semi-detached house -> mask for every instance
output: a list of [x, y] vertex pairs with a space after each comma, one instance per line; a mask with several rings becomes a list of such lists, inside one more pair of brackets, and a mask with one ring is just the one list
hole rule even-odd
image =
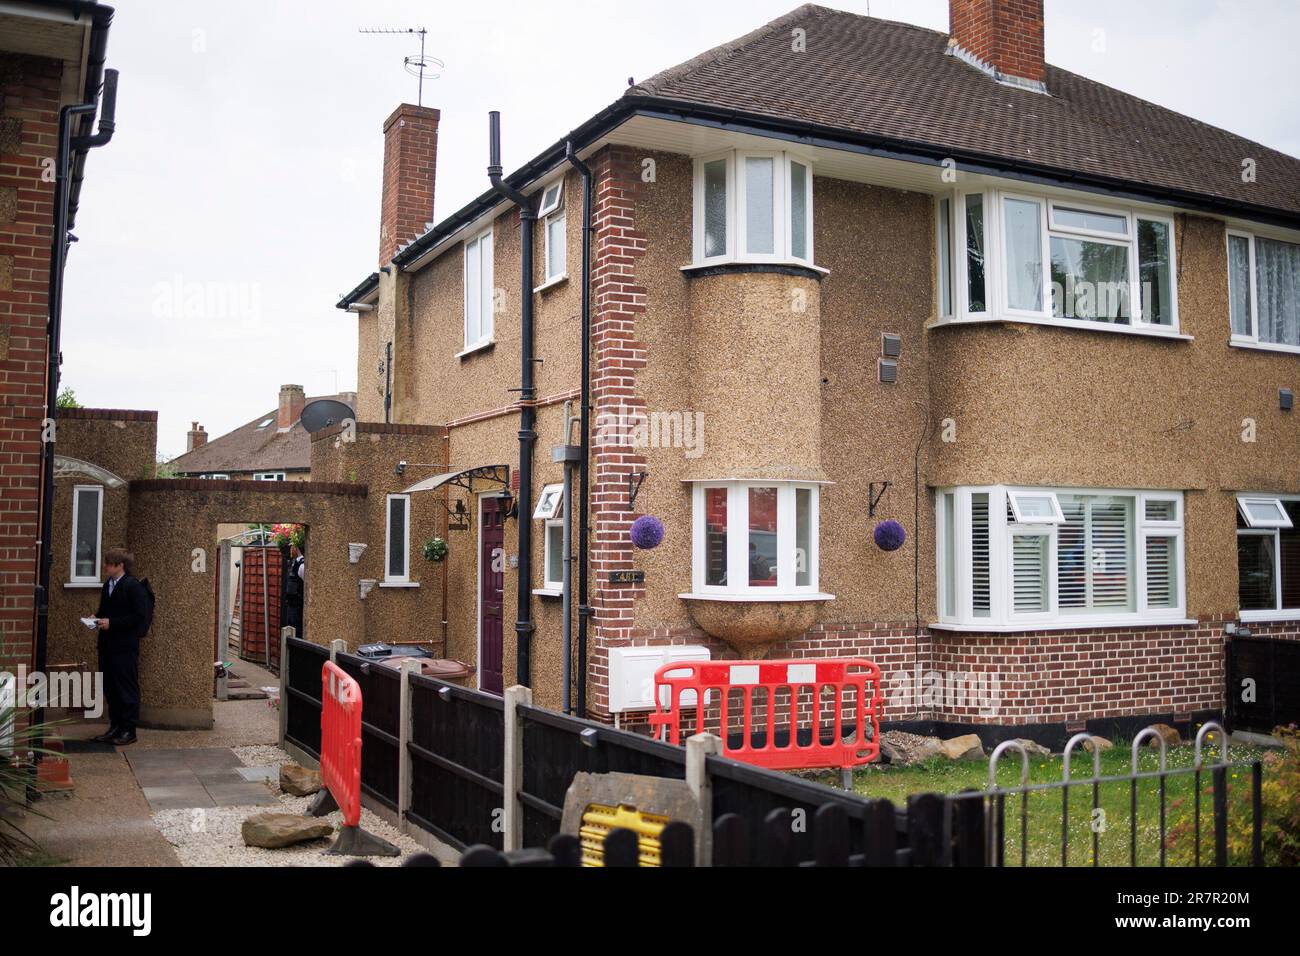
[[[1045, 63], [1041, 1], [952, 0], [949, 34], [809, 5], [645, 81], [464, 208], [430, 226], [439, 113], [404, 105], [387, 122], [379, 270], [338, 303], [359, 317], [359, 419], [446, 427], [446, 469], [406, 472], [416, 491], [389, 497], [384, 547], [398, 576], [417, 558], [404, 528], [420, 509], [469, 513], [445, 560], [447, 655], [477, 662], [482, 688], [527, 682], [544, 705], [563, 704], [562, 513], [582, 514], [581, 483], [554, 507], [564, 468], [551, 448], [583, 442], [565, 427], [583, 398], [583, 280], [590, 282], [587, 554], [577, 520], [572, 553], [590, 588], [574, 594], [570, 677], [575, 708], [609, 717], [610, 649], [632, 645], [705, 644], [716, 656], [868, 656], [895, 686], [884, 719], [983, 730], [1202, 718], [1225, 708], [1225, 633], [1238, 624], [1282, 642], [1300, 638], [1300, 426], [1290, 398], [1300, 381], [1300, 160]], [[997, 700], [897, 693], [910, 677], [935, 674], [996, 674]], [[637, 550], [628, 531], [639, 515], [657, 516], [666, 531], [657, 549]], [[584, 168], [590, 173], [590, 270], [583, 272]], [[892, 519], [907, 535], [901, 549], [882, 549], [876, 527]], [[378, 599], [411, 600], [399, 587]]]

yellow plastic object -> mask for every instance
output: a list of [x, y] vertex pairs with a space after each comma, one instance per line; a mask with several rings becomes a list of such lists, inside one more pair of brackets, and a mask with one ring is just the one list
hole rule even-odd
[[622, 805], [615, 807], [593, 804], [588, 806], [583, 815], [579, 834], [583, 867], [604, 867], [604, 842], [609, 833], [616, 829], [630, 829], [638, 836], [639, 865], [643, 867], [661, 867], [661, 851], [660, 836], [664, 828], [670, 821], [666, 816], [642, 812], [633, 807]]

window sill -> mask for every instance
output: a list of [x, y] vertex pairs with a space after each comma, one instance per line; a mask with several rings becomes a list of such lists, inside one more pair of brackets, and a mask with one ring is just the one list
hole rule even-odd
[[1300, 346], [1294, 346], [1283, 344], [1261, 342], [1254, 340], [1232, 338], [1229, 342], [1230, 347], [1252, 350], [1272, 352], [1285, 354], [1300, 355]]
[[562, 598], [563, 594], [562, 589], [541, 588], [532, 590], [533, 595], [538, 597], [555, 599], [556, 598]]
[[97, 581], [85, 581], [83, 582], [73, 581], [62, 584], [64, 589], [102, 589], [103, 582]]
[[380, 589], [417, 589], [421, 586], [419, 582], [384, 581], [379, 583]]
[[820, 280], [831, 273], [828, 269], [796, 260], [761, 260], [727, 259], [689, 265], [681, 267], [681, 271], [689, 277], [699, 277], [726, 274], [769, 273], [803, 276]]
[[1264, 610], [1244, 610], [1239, 612], [1239, 618], [1241, 622], [1246, 623], [1291, 622], [1300, 621], [1300, 610], [1286, 610], [1282, 611]]
[[1159, 331], [1152, 327], [1136, 327], [1073, 320], [1050, 320], [1031, 316], [1003, 315], [999, 316], [962, 319], [932, 320], [925, 325], [926, 330], [953, 327], [1006, 324], [1024, 324], [1058, 328], [1189, 342], [1194, 341], [1194, 337], [1173, 331]]
[[462, 351], [456, 354], [455, 358], [462, 361], [475, 354], [493, 349], [496, 343], [495, 338], [466, 348]]
[[568, 274], [566, 273], [548, 280], [533, 289], [533, 293], [536, 294], [550, 290], [568, 281]]
[[1099, 630], [1123, 628], [1180, 627], [1199, 625], [1199, 621], [1195, 619], [1181, 618], [1151, 619], [1115, 618], [1106, 619], [1089, 618], [1068, 622], [1061, 621], [1006, 624], [978, 624], [932, 623], [928, 625], [931, 630], [948, 631], [962, 633], [1024, 633], [1046, 631], [1068, 631]]
[[834, 600], [835, 596], [830, 594], [805, 592], [787, 593], [775, 593], [765, 590], [760, 592], [740, 594], [730, 592], [708, 593], [683, 593], [678, 595], [679, 599], [691, 601], [705, 601], [739, 603], [792, 603], [825, 602]]

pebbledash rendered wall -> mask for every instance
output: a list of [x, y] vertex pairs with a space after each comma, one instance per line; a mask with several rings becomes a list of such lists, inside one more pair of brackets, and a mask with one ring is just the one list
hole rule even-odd
[[[819, 279], [804, 271], [686, 273], [691, 257], [692, 163], [688, 157], [613, 146], [589, 160], [595, 174], [593, 289], [592, 623], [588, 706], [596, 717], [608, 712], [608, 649], [625, 644], [705, 643], [720, 657], [733, 650], [702, 632], [681, 594], [691, 591], [691, 478], [825, 478], [820, 503], [820, 585], [836, 599], [819, 607], [803, 636], [772, 647], [769, 658], [852, 655], [872, 658], [892, 677], [935, 671], [999, 675], [999, 713], [906, 696], [891, 697], [886, 719], [950, 724], [1073, 725], [1103, 718], [1155, 715], [1186, 719], [1222, 709], [1224, 624], [1237, 618], [1235, 491], [1300, 492], [1300, 421], [1278, 410], [1278, 388], [1300, 386], [1296, 357], [1229, 347], [1224, 223], [1195, 216], [1177, 217], [1178, 291], [1183, 341], [1010, 323], [934, 328], [934, 204], [928, 195], [818, 177], [815, 181], [815, 262], [830, 272]], [[1183, 490], [1189, 625], [976, 634], [935, 630], [933, 488], [986, 483]], [[381, 281], [380, 317], [392, 312], [395, 393], [401, 420], [448, 423], [451, 465], [518, 464], [518, 408], [508, 390], [518, 383], [518, 217], [508, 212], [495, 220], [495, 285], [504, 292], [493, 348], [457, 358], [462, 331], [462, 250], [453, 245], [418, 274]], [[578, 389], [579, 181], [567, 176], [568, 281], [536, 296], [539, 415], [535, 489], [562, 476], [548, 455], [562, 428], [559, 403]], [[630, 448], [601, 433], [600, 421], [629, 411], [704, 414], [703, 453], [689, 458], [681, 448]], [[448, 655], [474, 660], [477, 651], [475, 540], [451, 538]], [[559, 621], [554, 601], [535, 598], [533, 686], [545, 706], [558, 701]], [[883, 332], [898, 334], [904, 344], [897, 385], [879, 384], [874, 369]], [[627, 532], [639, 514], [658, 515], [668, 531], [658, 550], [635, 551]], [[870, 539], [875, 520], [900, 520], [910, 537], [901, 552], [883, 554]], [[506, 681], [513, 673], [514, 575], [506, 574]], [[383, 335], [366, 329], [363, 316], [359, 368], [371, 377]], [[1280, 622], [1255, 629], [1284, 640], [1300, 637], [1300, 624]], [[891, 482], [874, 519], [867, 519], [871, 482]], [[633, 513], [628, 507], [628, 472], [648, 472]], [[534, 523], [534, 587], [541, 583], [542, 525]], [[643, 585], [611, 585], [611, 571], [644, 571]], [[941, 442], [936, 425], [948, 418], [956, 424], [957, 442]], [[1246, 418], [1256, 422], [1257, 442], [1240, 441]], [[517, 522], [507, 523], [506, 549], [517, 547]], [[655, 181], [642, 180], [645, 159], [655, 159]], [[534, 502], [520, 502], [523, 521]]]

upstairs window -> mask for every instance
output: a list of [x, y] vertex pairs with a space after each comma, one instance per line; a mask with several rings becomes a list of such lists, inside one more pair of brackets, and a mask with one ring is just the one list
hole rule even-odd
[[697, 596], [735, 596], [750, 600], [776, 600], [818, 593], [818, 486], [783, 482], [754, 482], [696, 483], [694, 490], [694, 591]]
[[489, 229], [465, 243], [464, 281], [465, 349], [469, 350], [491, 343], [494, 332], [493, 309], [493, 232]]
[[537, 216], [543, 224], [544, 244], [544, 284], [557, 281], [565, 277], [567, 270], [567, 224], [563, 201], [563, 180], [545, 188]]
[[1182, 497], [1180, 493], [1000, 488], [943, 490], [937, 496], [939, 614], [941, 622], [973, 630], [1044, 626], [1093, 626], [1181, 618], [1184, 614]]
[[990, 190], [941, 196], [937, 203], [939, 319], [1017, 318], [1079, 326], [1100, 323], [1152, 332], [1175, 332], [1178, 326], [1174, 271], [1173, 220], [1148, 213], [1051, 200], [1047, 197]]
[[1228, 232], [1229, 300], [1232, 341], [1239, 344], [1256, 345], [1286, 351], [1300, 351], [1300, 244], [1243, 233]]
[[1240, 611], [1243, 620], [1267, 620], [1277, 616], [1300, 617], [1300, 498], [1253, 497], [1241, 496], [1238, 501], [1237, 539]]
[[695, 161], [694, 263], [698, 265], [726, 262], [788, 262], [811, 265], [813, 261], [813, 175], [809, 162], [785, 152], [730, 151]]

